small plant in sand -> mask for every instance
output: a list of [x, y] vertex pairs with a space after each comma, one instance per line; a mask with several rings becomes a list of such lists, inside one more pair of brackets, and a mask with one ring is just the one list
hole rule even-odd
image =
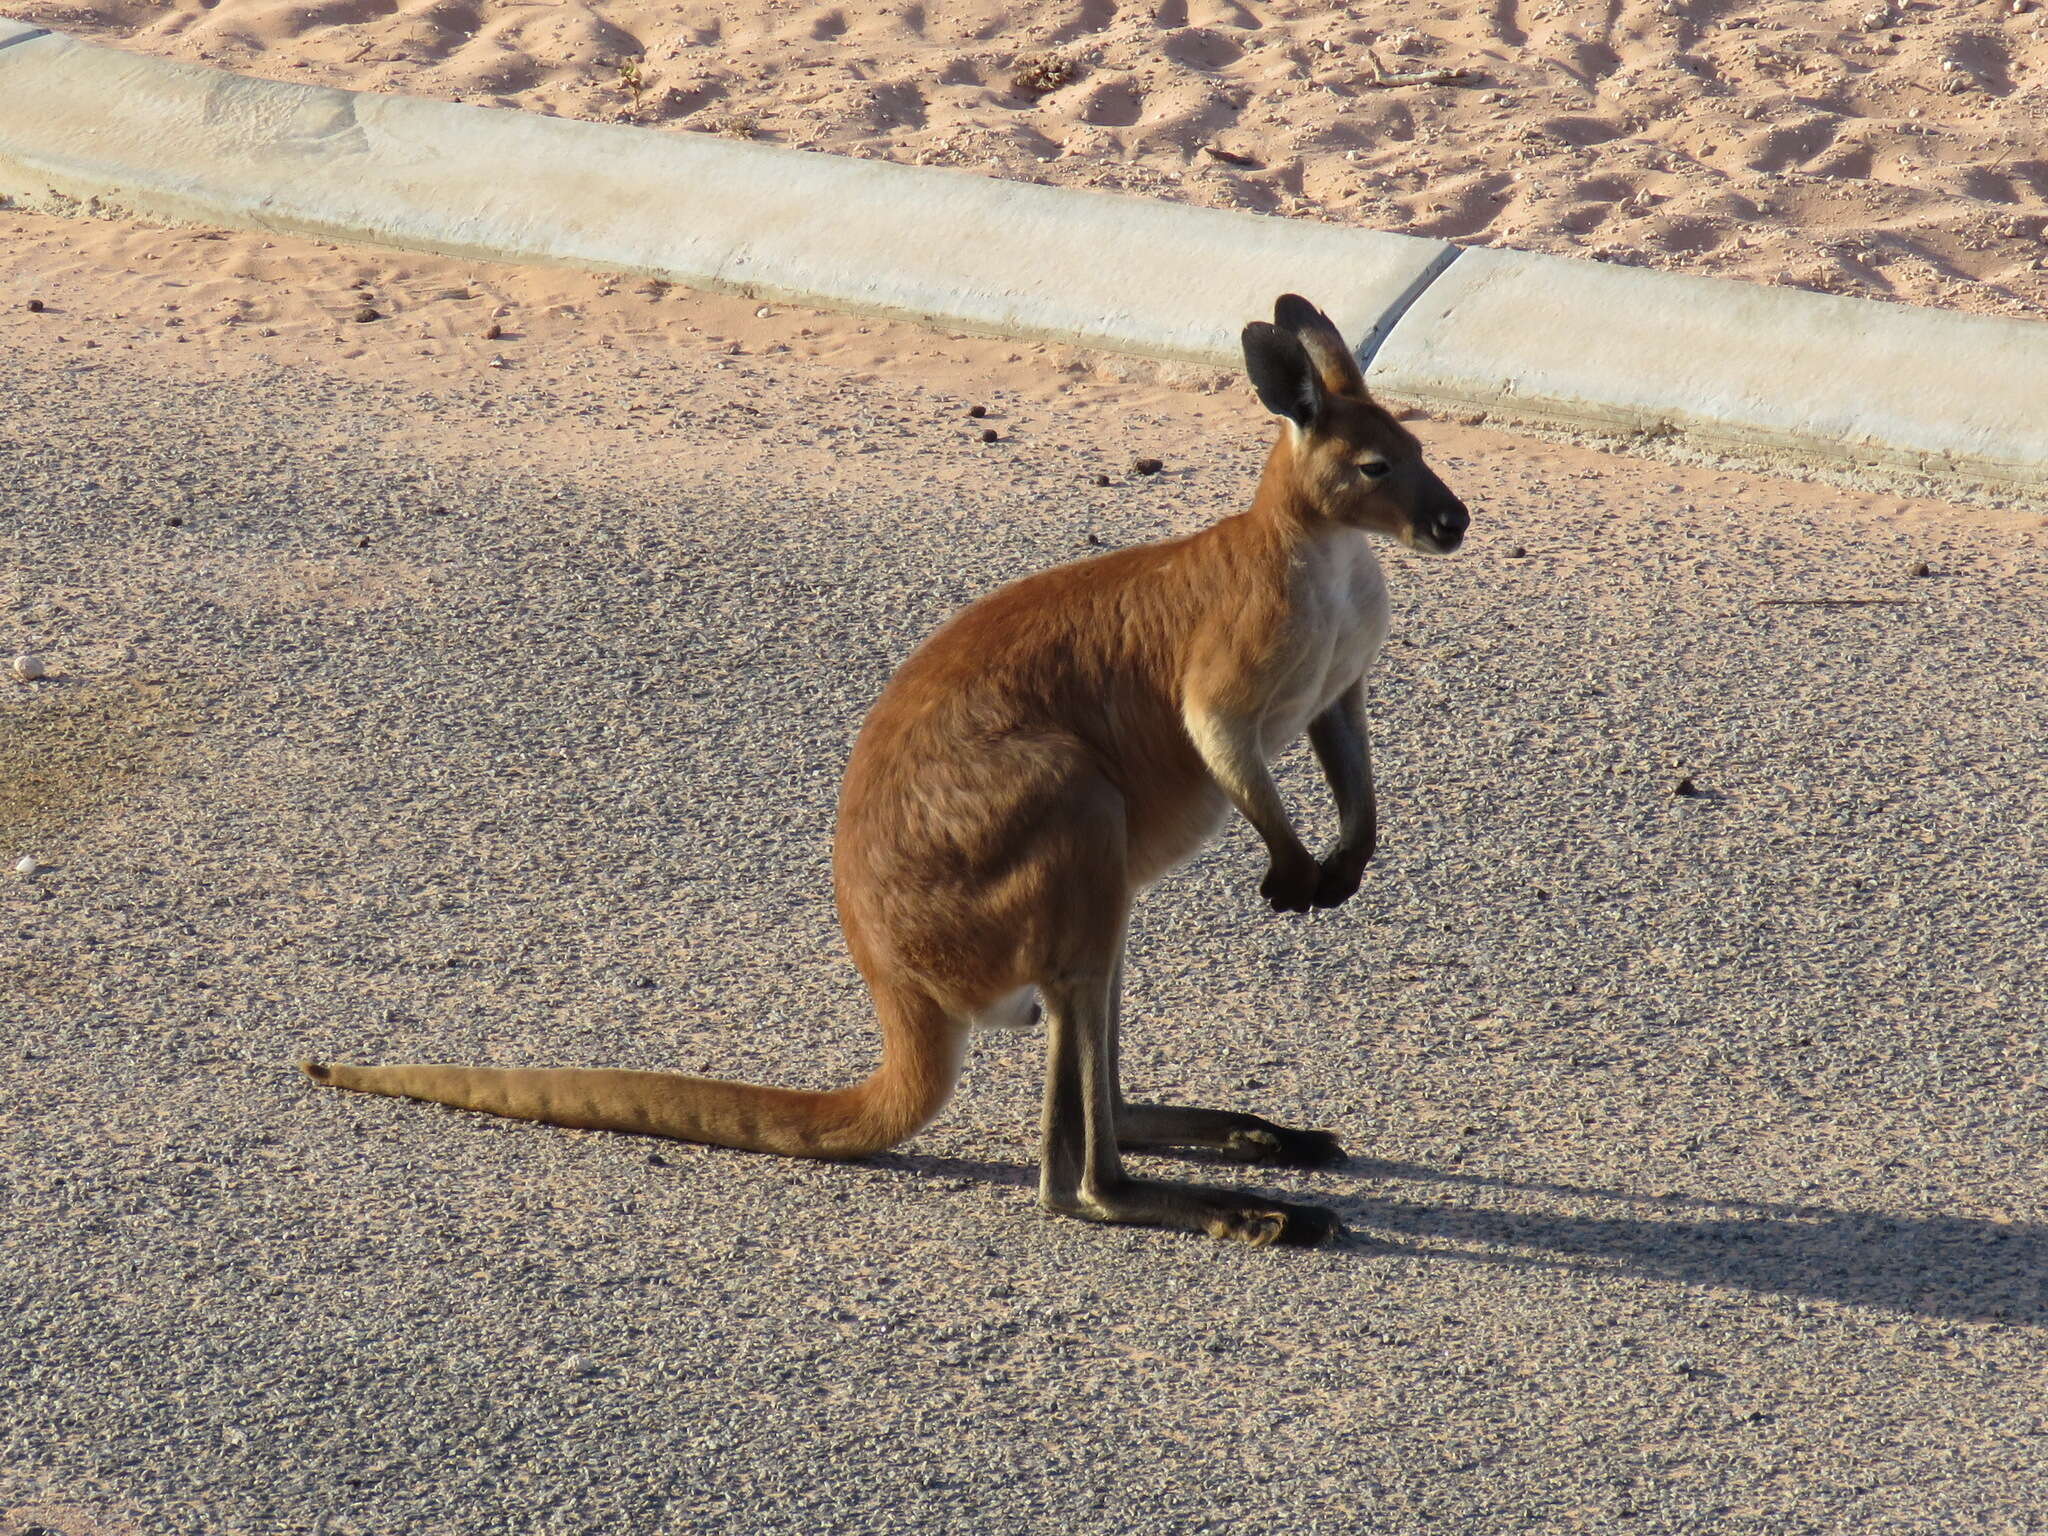
[[1072, 82], [1079, 73], [1078, 65], [1071, 59], [1057, 54], [1026, 55], [1017, 61], [1017, 68], [1011, 78], [1011, 85], [1022, 94], [1041, 96], [1057, 90]]
[[618, 67], [618, 86], [629, 97], [631, 114], [639, 115], [648, 83], [639, 57], [627, 57]]

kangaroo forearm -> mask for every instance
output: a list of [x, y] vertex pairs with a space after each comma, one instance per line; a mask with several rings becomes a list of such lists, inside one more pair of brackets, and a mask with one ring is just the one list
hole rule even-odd
[[1354, 685], [1309, 725], [1310, 739], [1339, 810], [1341, 843], [1348, 849], [1369, 851], [1376, 845], [1377, 827], [1376, 797], [1361, 686]]
[[1238, 811], [1253, 826], [1275, 860], [1305, 851], [1257, 744], [1256, 728], [1210, 716], [1191, 715], [1188, 723], [1192, 737], [1213, 779]]

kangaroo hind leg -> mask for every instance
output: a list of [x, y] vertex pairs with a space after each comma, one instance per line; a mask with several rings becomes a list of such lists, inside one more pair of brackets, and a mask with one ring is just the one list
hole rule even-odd
[[1112, 981], [1110, 1037], [1111, 1064], [1117, 1101], [1117, 1142], [1124, 1150], [1154, 1151], [1173, 1148], [1194, 1148], [1214, 1151], [1241, 1163], [1296, 1167], [1323, 1167], [1344, 1161], [1345, 1153], [1334, 1135], [1325, 1131], [1288, 1128], [1248, 1113], [1195, 1107], [1128, 1102], [1123, 1095], [1118, 1057], [1121, 1037], [1123, 961], [1120, 949]]
[[1117, 1109], [1111, 1058], [1111, 1006], [1114, 961], [1106, 955], [1104, 964], [1041, 985], [1049, 1027], [1040, 1202], [1049, 1210], [1089, 1220], [1191, 1230], [1256, 1246], [1317, 1244], [1337, 1230], [1336, 1218], [1328, 1210], [1282, 1202], [1249, 1192], [1135, 1179], [1125, 1174], [1118, 1148]]

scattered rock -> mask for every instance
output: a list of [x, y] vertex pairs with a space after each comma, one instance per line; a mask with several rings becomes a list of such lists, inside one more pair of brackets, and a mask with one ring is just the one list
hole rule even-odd
[[494, 321], [483, 330], [483, 338], [487, 340], [499, 340], [503, 334], [503, 327]]
[[1085, 542], [1090, 546], [1095, 547], [1101, 547], [1103, 542], [1098, 535], [1091, 531], [1086, 536]]
[[34, 855], [25, 855], [17, 861], [14, 867], [16, 873], [25, 877], [34, 877], [52, 868]]
[[184, 521], [181, 516], [173, 515], [166, 518], [166, 525], [175, 528], [183, 526]]
[[44, 301], [38, 298], [31, 298], [26, 301], [25, 307], [29, 312], [36, 313], [44, 312], [45, 306]]
[[967, 408], [967, 414], [970, 418], [979, 419], [986, 417], [987, 409], [985, 405], [975, 404]]
[[31, 654], [22, 654], [13, 658], [10, 668], [17, 679], [25, 682], [38, 680], [47, 677], [47, 671], [45, 663], [41, 657]]
[[1510, 547], [1506, 553], [1506, 558], [1518, 560], [1526, 558], [1528, 553], [1525, 547], [1518, 544]]
[[373, 307], [365, 305], [355, 310], [353, 318], [357, 323], [366, 323], [379, 320], [383, 317], [380, 312]]
[[1094, 478], [1094, 484], [1100, 487], [1105, 487], [1111, 484], [1111, 478], [1105, 473], [1097, 473]]
[[1923, 578], [1932, 576], [1932, 569], [1930, 564], [1924, 560], [1915, 563], [1910, 569], [1908, 575], [1913, 578]]
[[1145, 476], [1156, 475], [1163, 470], [1163, 462], [1156, 458], [1145, 457], [1134, 460], [1132, 467], [1134, 473]]
[[772, 318], [774, 314], [773, 310], [767, 305], [760, 305], [754, 313], [756, 318]]
[[989, 428], [982, 431], [980, 439], [984, 443], [993, 443], [999, 441], [999, 434], [994, 428]]
[[1671, 792], [1674, 797], [1696, 797], [1700, 793], [1694, 779], [1690, 776], [1682, 776], [1674, 783]]

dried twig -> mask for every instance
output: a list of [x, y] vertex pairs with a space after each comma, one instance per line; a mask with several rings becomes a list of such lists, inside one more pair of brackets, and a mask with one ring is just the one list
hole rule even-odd
[[1213, 144], [1204, 145], [1204, 151], [1215, 159], [1230, 165], [1248, 168], [1259, 168], [1261, 163], [1251, 157], [1225, 150]]
[[1368, 48], [1364, 51], [1374, 70], [1373, 85], [1384, 87], [1459, 84], [1475, 79], [1476, 72], [1464, 69], [1439, 69], [1404, 72], [1388, 72], [1374, 49]]

